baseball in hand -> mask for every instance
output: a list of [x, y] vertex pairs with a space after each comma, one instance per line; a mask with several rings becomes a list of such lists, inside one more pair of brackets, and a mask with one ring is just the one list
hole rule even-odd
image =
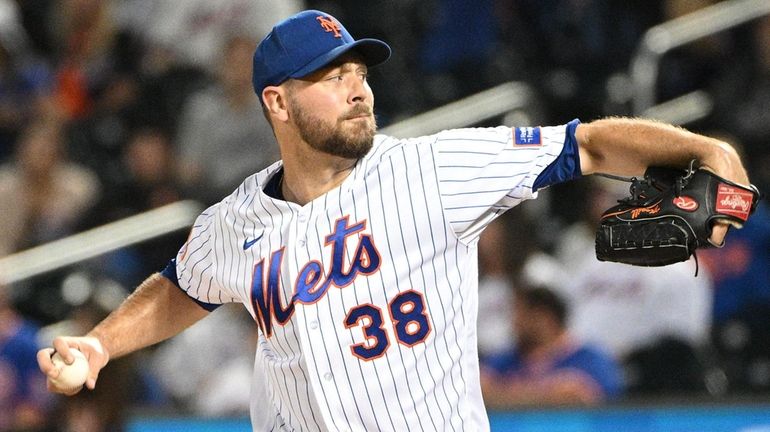
[[53, 355], [51, 359], [53, 363], [59, 371], [59, 375], [55, 379], [51, 379], [52, 384], [66, 391], [72, 391], [81, 388], [87, 380], [89, 372], [89, 365], [88, 361], [83, 353], [77, 349], [71, 348], [70, 352], [74, 358], [73, 364], [67, 365], [62, 356], [57, 352]]

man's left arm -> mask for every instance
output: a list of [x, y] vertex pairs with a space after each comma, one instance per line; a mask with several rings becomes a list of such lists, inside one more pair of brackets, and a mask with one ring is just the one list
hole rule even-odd
[[[649, 120], [626, 118], [608, 118], [578, 125], [575, 134], [578, 144], [581, 170], [583, 175], [602, 173], [626, 176], [642, 175], [648, 166], [684, 167], [693, 159], [697, 159], [701, 165], [722, 177], [741, 185], [749, 185], [749, 179], [737, 153], [732, 146], [716, 139], [693, 133], [675, 126]], [[721, 244], [727, 230], [727, 225], [720, 223], [714, 227], [712, 239], [717, 244]]]
[[643, 174], [647, 167], [655, 165], [685, 168], [690, 160], [697, 159], [704, 166], [722, 177], [742, 185], [748, 185], [749, 181], [745, 170], [735, 149], [728, 144], [719, 140], [690, 132], [679, 127], [649, 120], [625, 118], [608, 118], [578, 125], [575, 133], [578, 143], [581, 170], [583, 174], [602, 173], [630, 176]]

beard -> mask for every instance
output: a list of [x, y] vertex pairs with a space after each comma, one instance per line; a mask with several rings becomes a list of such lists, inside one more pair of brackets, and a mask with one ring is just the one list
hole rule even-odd
[[[359, 104], [338, 118], [336, 122], [332, 124], [314, 115], [295, 101], [289, 106], [289, 112], [295, 123], [302, 139], [314, 149], [331, 155], [351, 159], [360, 159], [368, 153], [373, 145], [373, 139], [377, 129], [376, 121], [369, 107], [363, 104]], [[347, 120], [369, 113], [369, 118], [361, 118], [351, 121]]]

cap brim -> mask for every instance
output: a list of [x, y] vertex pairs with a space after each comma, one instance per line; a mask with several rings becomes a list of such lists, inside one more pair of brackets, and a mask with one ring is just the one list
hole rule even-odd
[[385, 62], [391, 56], [391, 48], [384, 42], [377, 39], [360, 39], [353, 43], [340, 46], [316, 58], [301, 68], [289, 75], [289, 78], [300, 78], [308, 75], [327, 65], [347, 52], [354, 51], [360, 54], [363, 58], [366, 65], [371, 67]]

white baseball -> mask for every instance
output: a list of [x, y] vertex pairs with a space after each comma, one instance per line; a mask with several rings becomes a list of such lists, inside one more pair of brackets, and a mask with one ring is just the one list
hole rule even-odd
[[57, 352], [53, 355], [51, 359], [53, 363], [59, 371], [57, 378], [50, 380], [53, 384], [65, 391], [71, 391], [81, 388], [87, 380], [89, 372], [89, 365], [88, 361], [83, 353], [76, 349], [70, 347], [70, 352], [74, 358], [73, 364], [67, 365], [62, 356]]

